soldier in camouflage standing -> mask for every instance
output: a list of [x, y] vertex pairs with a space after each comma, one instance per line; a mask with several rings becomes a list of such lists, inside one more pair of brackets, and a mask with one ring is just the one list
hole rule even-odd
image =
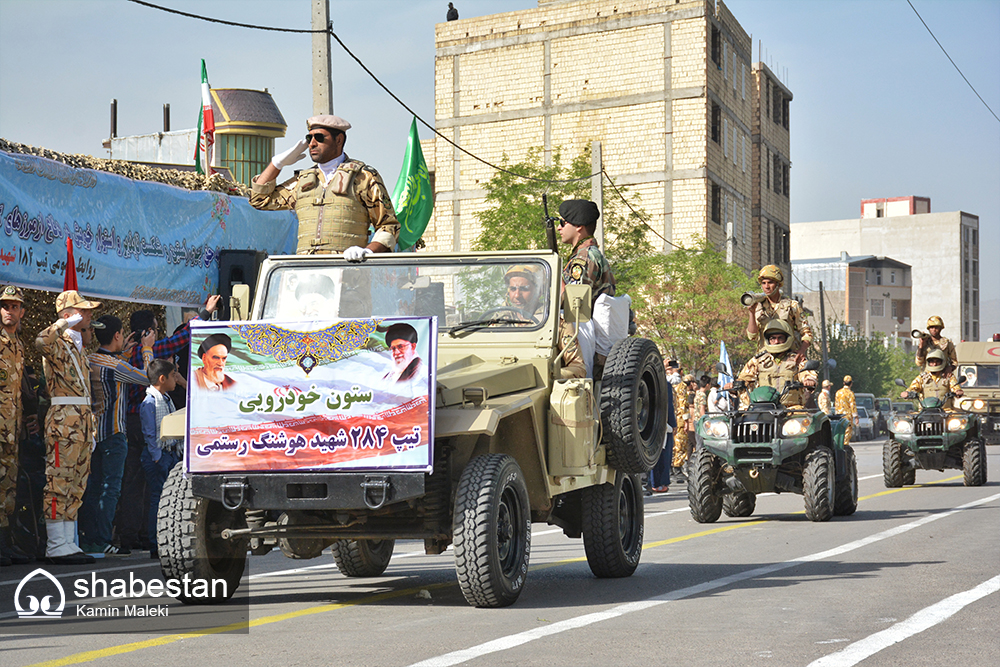
[[95, 441], [95, 426], [91, 405], [90, 365], [84, 349], [83, 331], [91, 326], [92, 311], [101, 303], [86, 300], [75, 290], [63, 291], [56, 300], [57, 321], [39, 333], [35, 343], [43, 358], [44, 374], [51, 398], [51, 406], [45, 419], [46, 461], [46, 485], [43, 503], [47, 534], [46, 561], [53, 564], [86, 564], [94, 562], [94, 558], [83, 552], [75, 543], [76, 518], [82, 502], [88, 476], [91, 451]]
[[[343, 253], [347, 260], [357, 262], [374, 253], [392, 252], [397, 242], [400, 227], [389, 195], [378, 171], [362, 162], [350, 159], [343, 150], [351, 124], [342, 118], [332, 115], [320, 115], [308, 119], [306, 137], [292, 148], [273, 157], [270, 164], [253, 180], [250, 204], [260, 210], [294, 210], [299, 222], [297, 254], [318, 254]], [[315, 166], [297, 173], [293, 178], [277, 186], [276, 180], [282, 168], [293, 164], [304, 158], [307, 150]], [[376, 230], [368, 243], [369, 224]]]
[[812, 341], [812, 332], [806, 321], [801, 307], [796, 300], [781, 296], [780, 289], [783, 283], [783, 273], [775, 264], [762, 267], [758, 275], [758, 281], [766, 297], [762, 302], [753, 304], [748, 308], [749, 319], [746, 331], [748, 340], [757, 341], [757, 351], [762, 350], [765, 344], [762, 329], [763, 325], [775, 319], [786, 321], [797, 337], [796, 363], [803, 361], [807, 350]]
[[944, 325], [942, 317], [934, 315], [930, 317], [926, 324], [929, 336], [920, 339], [915, 357], [916, 365], [924, 369], [929, 350], [940, 349], [945, 355], [947, 362], [944, 372], [954, 372], [957, 368], [958, 362], [956, 348], [951, 340], [941, 335]]
[[818, 408], [827, 415], [831, 415], [833, 412], [833, 407], [831, 402], [830, 391], [832, 387], [832, 382], [829, 380], [823, 380], [822, 387], [817, 399]]
[[690, 375], [684, 375], [681, 381], [674, 386], [674, 403], [677, 425], [674, 442], [672, 474], [683, 480], [687, 480], [684, 470], [690, 455], [689, 425], [691, 414], [691, 390], [688, 380], [694, 377]]
[[18, 454], [22, 417], [21, 387], [24, 364], [24, 350], [17, 334], [24, 311], [23, 292], [17, 287], [10, 285], [0, 290], [0, 565], [23, 564], [30, 562], [30, 558], [15, 547], [10, 530], [10, 518], [14, 513], [18, 471]]
[[849, 444], [853, 433], [854, 428], [858, 423], [858, 415], [855, 396], [851, 388], [853, 383], [852, 376], [846, 375], [843, 380], [844, 385], [835, 395], [835, 412], [847, 418], [847, 427], [845, 431], [844, 442], [845, 446]]

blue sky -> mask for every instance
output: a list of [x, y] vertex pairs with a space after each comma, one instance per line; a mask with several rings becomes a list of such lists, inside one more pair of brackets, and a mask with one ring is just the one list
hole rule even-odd
[[[782, 76], [794, 95], [791, 110], [792, 174], [791, 221], [857, 218], [863, 197], [930, 196], [933, 211], [963, 210], [981, 217], [981, 332], [1000, 332], [1000, 262], [990, 260], [1000, 249], [1000, 125], [954, 69], [905, 0], [730, 0], [728, 6], [762, 51], [760, 57]], [[171, 103], [173, 129], [194, 127], [199, 104], [200, 59], [205, 57], [214, 87], [268, 88], [292, 129], [276, 148], [288, 148], [299, 135], [296, 129], [311, 112], [310, 37], [221, 26], [170, 15], [121, 0], [0, 0], [0, 137], [63, 152], [105, 155], [100, 143], [109, 135], [109, 100], [118, 98], [120, 136], [160, 130], [163, 103]], [[448, 2], [417, 0], [330, 0], [335, 32], [387, 85], [427, 120], [433, 119], [434, 22], [443, 20]], [[355, 123], [346, 149], [380, 169], [391, 188], [399, 169], [411, 118], [334, 45], [335, 111]], [[995, 0], [911, 0], [948, 52], [996, 114], [1000, 116], [1000, 3]], [[309, 0], [158, 0], [157, 4], [222, 19], [291, 28], [309, 28]], [[456, 0], [463, 18], [535, 7], [535, 0]]]

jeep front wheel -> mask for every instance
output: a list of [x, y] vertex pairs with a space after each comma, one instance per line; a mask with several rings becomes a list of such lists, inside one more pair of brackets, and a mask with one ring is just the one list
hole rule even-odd
[[656, 464], [663, 446], [666, 433], [667, 417], [666, 412], [667, 400], [665, 392], [670, 390], [665, 378], [663, 362], [655, 343], [647, 339], [630, 337], [616, 343], [609, 354], [603, 371], [600, 399], [602, 425], [606, 434], [608, 463], [617, 470], [629, 474], [640, 474], [648, 471]]
[[805, 513], [808, 519], [815, 522], [821, 522], [829, 520], [833, 516], [834, 510], [835, 478], [835, 462], [831, 451], [823, 446], [807, 453], [805, 465], [803, 472], [803, 483], [805, 507]]
[[457, 489], [453, 527], [453, 540], [458, 581], [463, 594], [468, 602], [477, 607], [505, 607], [516, 601], [524, 586], [528, 568], [531, 534], [530, 508], [524, 476], [515, 458], [504, 454], [490, 454], [473, 458], [463, 471]]
[[723, 508], [723, 500], [715, 492], [715, 486], [720, 467], [717, 457], [705, 448], [699, 447], [694, 452], [689, 462], [689, 478], [687, 486], [689, 505], [692, 516], [698, 523], [712, 523], [718, 521]]
[[582, 503], [582, 528], [585, 551], [590, 568], [595, 576], [603, 578], [615, 578], [631, 576], [637, 568], [641, 556], [644, 527], [644, 507], [641, 484], [636, 476], [617, 473], [615, 482], [587, 487], [583, 490]]
[[847, 470], [845, 475], [836, 484], [834, 514], [838, 516], [848, 516], [855, 513], [858, 503], [858, 478], [856, 456], [852, 447], [848, 444], [844, 449]]
[[[207, 580], [209, 597], [178, 596], [178, 600], [187, 604], [216, 604], [232, 597], [239, 585], [245, 568], [248, 538], [224, 540], [220, 534], [226, 529], [246, 528], [244, 513], [225, 509], [221, 502], [193, 496], [191, 478], [184, 478], [182, 462], [174, 466], [164, 484], [157, 513], [157, 541], [159, 558], [164, 579], [176, 579]], [[224, 587], [218, 586], [216, 582], [222, 580]]]
[[963, 453], [964, 486], [981, 486], [986, 483], [987, 471], [986, 452], [984, 443], [979, 440], [965, 442]]
[[348, 577], [373, 577], [381, 575], [389, 564], [394, 547], [395, 539], [365, 539], [351, 540], [346, 539], [333, 542], [331, 546], [331, 552], [340, 572]]
[[883, 448], [883, 469], [884, 485], [888, 488], [899, 488], [904, 485], [903, 466], [902, 447], [900, 443], [891, 439], [884, 443]]

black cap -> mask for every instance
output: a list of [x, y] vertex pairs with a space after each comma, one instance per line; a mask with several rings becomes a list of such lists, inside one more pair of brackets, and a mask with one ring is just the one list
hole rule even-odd
[[212, 348], [221, 344], [226, 346], [228, 353], [232, 348], [232, 342], [229, 335], [222, 333], [216, 333], [207, 337], [200, 345], [198, 351], [198, 356], [200, 357], [204, 355]]
[[579, 227], [595, 225], [600, 216], [600, 212], [597, 206], [594, 202], [587, 200], [574, 199], [563, 201], [559, 208], [559, 215], [570, 224]]
[[415, 344], [418, 339], [416, 330], [409, 324], [402, 322], [393, 323], [386, 331], [385, 340], [387, 347], [393, 340], [403, 340]]

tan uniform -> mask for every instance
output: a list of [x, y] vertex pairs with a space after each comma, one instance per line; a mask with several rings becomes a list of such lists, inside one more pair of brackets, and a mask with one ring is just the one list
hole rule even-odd
[[824, 388], [819, 392], [817, 401], [819, 409], [828, 415], [833, 414], [833, 408], [831, 404], [830, 394], [828, 389]]
[[931, 339], [928, 347], [921, 349], [918, 344], [915, 360], [917, 366], [924, 368], [926, 364], [926, 355], [935, 348], [939, 349], [944, 353], [948, 363], [945, 370], [952, 370], [956, 369], [958, 365], [957, 352], [953, 343], [947, 338], [943, 336], [936, 340]]
[[851, 437], [853, 433], [854, 424], [858, 417], [855, 396], [852, 390], [848, 386], [843, 386], [835, 395], [835, 412], [847, 417], [847, 427], [844, 438], [844, 446], [850, 444]]
[[299, 223], [297, 254], [318, 254], [341, 253], [350, 246], [367, 246], [369, 225], [375, 230], [372, 240], [391, 249], [395, 247], [400, 228], [389, 194], [380, 176], [374, 168], [346, 157], [324, 186], [324, 177], [318, 166], [302, 171], [295, 177], [278, 186], [272, 181], [265, 183], [252, 182], [251, 206], [260, 210], [295, 210]]
[[[771, 387], [779, 392], [783, 391], [786, 384], [793, 381], [803, 382], [816, 377], [815, 371], [803, 371], [806, 361], [796, 364], [794, 351], [790, 350], [776, 356], [766, 351], [760, 352], [747, 362], [736, 378], [745, 383], [745, 388], [741, 395], [741, 406], [745, 407], [749, 402], [749, 394], [758, 387]], [[805, 405], [806, 392], [802, 387], [786, 392], [781, 400], [782, 405], [789, 407], [801, 407]]]
[[796, 334], [797, 338], [797, 344], [793, 346], [796, 350], [802, 342], [811, 343], [813, 335], [811, 329], [806, 322], [804, 314], [798, 301], [783, 296], [776, 304], [767, 299], [757, 306], [754, 313], [758, 331], [755, 335], [747, 329], [748, 340], [756, 341], [758, 350], [763, 349], [764, 341], [763, 334], [766, 324], [772, 320], [776, 319], [785, 321]]
[[707, 412], [708, 396], [708, 392], [707, 388], [700, 388], [695, 392], [694, 407], [694, 419], [695, 421]]
[[925, 371], [919, 375], [912, 381], [907, 390], [918, 393], [921, 400], [925, 398], [937, 398], [942, 401], [944, 410], [954, 411], [952, 398], [946, 398], [946, 394], [958, 392], [961, 387], [952, 373], [940, 373], [936, 374]]
[[687, 383], [683, 381], [674, 386], [674, 402], [677, 425], [674, 435], [674, 444], [672, 466], [678, 468], [683, 467], [688, 461], [690, 455], [687, 425], [690, 412], [688, 402], [689, 389]]
[[36, 345], [43, 357], [43, 369], [52, 403], [45, 420], [46, 462], [46, 482], [43, 510], [46, 521], [75, 521], [82, 499], [89, 473], [91, 450], [95, 435], [95, 426], [91, 409], [90, 370], [89, 360], [84, 352], [79, 351], [66, 329], [66, 321], [60, 319], [38, 334]]
[[0, 328], [0, 527], [6, 527], [8, 523], [8, 516], [14, 513], [17, 478], [18, 451], [22, 412], [21, 391], [24, 353], [23, 346], [17, 336], [9, 336], [4, 328]]

